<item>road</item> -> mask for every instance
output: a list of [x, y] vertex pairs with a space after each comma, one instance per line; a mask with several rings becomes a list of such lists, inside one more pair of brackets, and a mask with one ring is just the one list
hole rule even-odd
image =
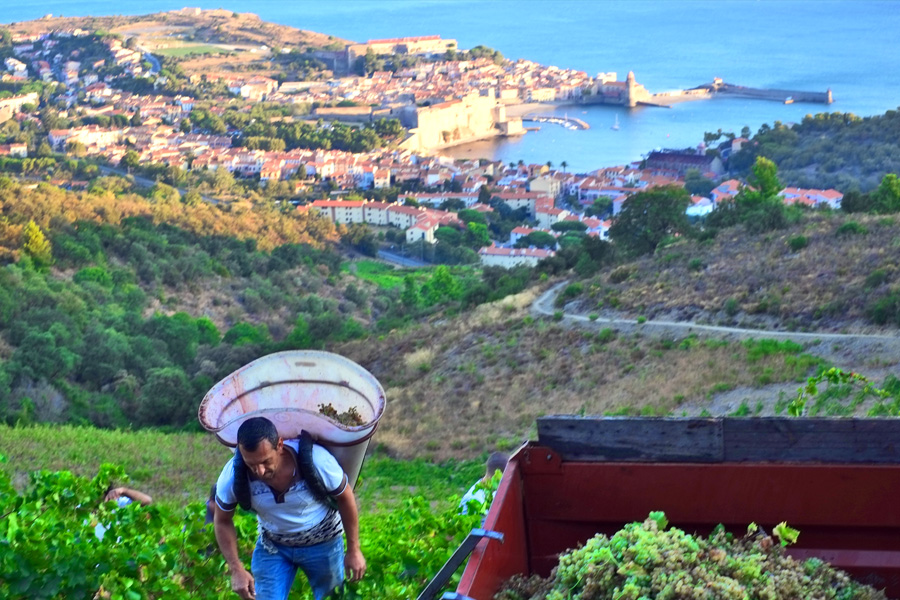
[[[889, 375], [896, 375], [900, 366], [900, 335], [813, 333], [754, 329], [657, 320], [648, 320], [640, 323], [635, 319], [600, 317], [594, 320], [582, 314], [566, 313], [563, 309], [561, 321], [565, 326], [585, 328], [611, 328], [623, 334], [638, 334], [673, 340], [693, 334], [699, 337], [736, 341], [765, 338], [784, 339], [804, 344], [807, 352], [822, 359], [827, 363], [847, 371], [861, 373], [877, 385]], [[789, 381], [764, 385], [740, 386], [729, 391], [715, 394], [710, 398], [680, 405], [677, 410], [688, 416], [733, 414], [742, 404], [764, 407], [759, 416], [771, 416], [777, 414], [775, 406], [779, 398], [796, 396], [798, 382]], [[556, 297], [570, 281], [563, 281], [546, 290], [532, 305], [531, 310], [534, 315], [555, 315], [559, 309], [554, 304]]]
[[[137, 186], [144, 187], [153, 187], [157, 182], [148, 178], [129, 173], [126, 170], [113, 167], [98, 165], [99, 170], [106, 175], [116, 175], [124, 177], [131, 177]], [[218, 205], [222, 200], [211, 196], [201, 195], [202, 200], [214, 205]], [[181, 196], [186, 195], [187, 190], [178, 187], [177, 190]]]
[[[713, 334], [717, 337], [758, 338], [762, 336], [776, 338], [784, 338], [800, 342], [818, 340], [838, 341], [877, 340], [897, 342], [899, 337], [890, 335], [829, 333], [823, 332], [816, 333], [754, 329], [700, 324], [692, 322], [681, 322], [657, 320], [648, 320], [640, 322], [636, 319], [600, 317], [593, 319], [585, 315], [563, 312], [563, 320], [573, 323], [592, 323], [620, 328], [663, 334], [680, 333], [686, 334], [697, 333]], [[532, 305], [532, 310], [541, 315], [554, 315], [559, 309], [555, 308], [554, 302], [558, 294], [570, 281], [564, 281], [555, 285], [543, 293]]]
[[414, 268], [419, 267], [425, 267], [430, 266], [430, 264], [414, 258], [403, 256], [395, 253], [379, 250], [377, 254], [378, 258], [405, 267], [410, 267]]

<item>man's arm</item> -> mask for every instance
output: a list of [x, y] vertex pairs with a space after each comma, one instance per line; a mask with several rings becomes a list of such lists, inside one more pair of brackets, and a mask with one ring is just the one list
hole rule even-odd
[[217, 542], [228, 566], [231, 577], [232, 589], [244, 600], [255, 600], [255, 588], [254, 579], [241, 562], [238, 551], [236, 530], [233, 519], [234, 511], [224, 511], [217, 503], [214, 510], [214, 529]]
[[125, 487], [118, 487], [110, 490], [105, 497], [103, 501], [113, 501], [118, 500], [119, 497], [124, 496], [131, 499], [131, 500], [139, 503], [143, 506], [147, 506], [152, 503], [152, 498], [148, 495], [142, 492]]
[[347, 540], [347, 551], [345, 557], [345, 570], [351, 581], [358, 581], [364, 576], [366, 569], [366, 563], [360, 548], [358, 511], [355, 496], [349, 482], [340, 494], [335, 497], [338, 504], [338, 511], [341, 517]]

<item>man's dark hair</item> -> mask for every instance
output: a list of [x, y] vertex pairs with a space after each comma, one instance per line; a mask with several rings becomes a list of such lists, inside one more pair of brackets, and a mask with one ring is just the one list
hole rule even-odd
[[251, 498], [249, 480], [249, 471], [244, 462], [240, 447], [251, 452], [255, 451], [263, 440], [268, 440], [273, 450], [277, 445], [279, 435], [273, 423], [264, 417], [253, 417], [243, 422], [238, 429], [237, 440], [239, 447], [235, 452], [233, 461], [234, 477], [233, 490], [240, 506], [246, 510], [251, 510]]
[[487, 473], [492, 476], [498, 469], [501, 473], [504, 471], [509, 459], [507, 454], [500, 452], [494, 452], [489, 457], [487, 461], [486, 468]]
[[255, 451], [263, 440], [268, 440], [274, 450], [277, 445], [279, 436], [276, 428], [272, 422], [264, 417], [253, 417], [243, 422], [238, 429], [237, 440], [239, 446], [251, 452]]

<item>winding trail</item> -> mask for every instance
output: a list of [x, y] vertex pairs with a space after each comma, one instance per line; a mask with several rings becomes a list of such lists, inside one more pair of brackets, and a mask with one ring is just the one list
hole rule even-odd
[[[641, 331], [668, 334], [674, 331], [688, 334], [692, 333], [741, 338], [760, 337], [777, 337], [801, 341], [823, 340], [836, 341], [857, 341], [861, 340], [893, 342], [900, 341], [897, 336], [876, 334], [847, 334], [822, 332], [817, 333], [754, 329], [700, 324], [692, 322], [685, 322], [654, 320], [639, 322], [635, 319], [608, 318], [599, 316], [593, 320], [583, 315], [563, 312], [563, 321], [610, 325], [624, 329], [640, 329]], [[554, 302], [560, 291], [569, 281], [563, 281], [551, 287], [535, 300], [532, 306], [532, 311], [540, 315], [553, 316], [557, 310], [554, 306]]]
[[[649, 336], [674, 339], [694, 334], [699, 337], [737, 341], [755, 338], [773, 338], [789, 340], [803, 344], [807, 352], [841, 369], [862, 373], [877, 385], [888, 375], [900, 376], [900, 335], [870, 334], [816, 333], [753, 329], [673, 321], [649, 320], [640, 323], [635, 319], [599, 317], [593, 320], [584, 315], [562, 311], [560, 322], [567, 326], [590, 329], [611, 328], [623, 333], [638, 333]], [[798, 382], [783, 382], [760, 386], [741, 386], [731, 390], [715, 394], [707, 400], [684, 403], [676, 409], [686, 416], [717, 415], [733, 414], [742, 404], [761, 407], [760, 416], [776, 415], [775, 404], [779, 396], [791, 397], [797, 394]], [[559, 310], [554, 305], [556, 298], [569, 281], [564, 281], [549, 288], [532, 303], [531, 311], [534, 316], [555, 316]]]

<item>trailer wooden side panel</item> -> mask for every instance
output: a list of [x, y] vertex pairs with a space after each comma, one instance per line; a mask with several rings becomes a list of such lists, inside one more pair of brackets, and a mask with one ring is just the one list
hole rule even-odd
[[521, 471], [518, 461], [513, 460], [509, 463], [495, 497], [490, 511], [483, 525], [484, 529], [502, 532], [504, 536], [503, 542], [483, 538], [473, 552], [464, 571], [457, 589], [459, 593], [472, 598], [492, 598], [494, 593], [514, 574], [530, 572], [527, 550], [529, 546], [526, 536], [524, 506]]
[[[469, 561], [459, 592], [477, 600], [490, 600], [514, 566], [526, 565], [515, 572], [548, 575], [561, 553], [578, 545], [597, 533], [612, 534], [628, 522], [644, 520], [650, 511], [664, 510], [672, 526], [705, 535], [720, 522], [735, 534], [742, 534], [751, 521], [769, 531], [782, 520], [802, 532], [792, 551], [799, 559], [815, 555], [851, 573], [859, 580], [887, 590], [889, 597], [900, 598], [900, 512], [896, 500], [900, 495], [900, 464], [724, 463], [599, 462], [564, 461], [554, 449], [532, 443], [519, 451], [511, 462], [516, 484], [505, 480], [484, 526], [506, 534], [507, 544], [484, 548]], [[527, 545], [522, 559], [519, 543]]]

